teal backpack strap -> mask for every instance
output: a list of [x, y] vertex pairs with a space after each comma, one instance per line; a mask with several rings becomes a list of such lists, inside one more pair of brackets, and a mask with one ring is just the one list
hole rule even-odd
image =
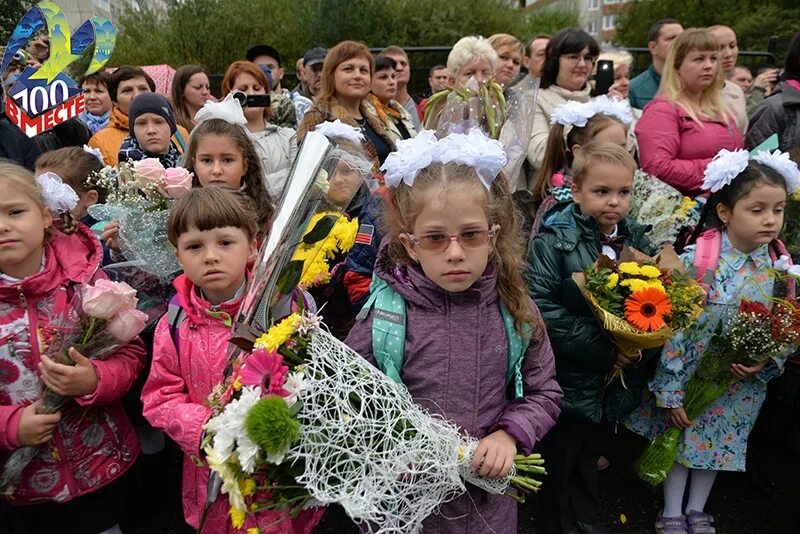
[[515, 326], [514, 318], [503, 303], [500, 301], [500, 309], [505, 328], [508, 344], [507, 384], [513, 381], [514, 387], [514, 398], [519, 398], [523, 396], [523, 389], [522, 366], [532, 334], [530, 327], [526, 326], [526, 334], [525, 338], [521, 337]]
[[402, 297], [396, 292], [380, 277], [373, 275], [370, 287], [370, 296], [359, 314], [359, 319], [365, 319], [370, 309], [374, 309], [372, 327], [372, 343], [373, 355], [380, 370], [395, 382], [402, 383], [400, 374], [403, 366], [406, 330], [406, 318], [405, 303]]
[[186, 144], [184, 139], [180, 131], [181, 130], [176, 129], [174, 136], [178, 143], [181, 149], [181, 153], [184, 154], [186, 151]]

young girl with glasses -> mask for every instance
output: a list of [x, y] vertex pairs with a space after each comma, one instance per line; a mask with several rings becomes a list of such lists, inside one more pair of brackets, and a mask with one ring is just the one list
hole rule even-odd
[[[453, 134], [438, 142], [428, 130], [413, 139], [398, 142], [398, 151], [388, 157], [384, 167], [390, 197], [384, 242], [376, 263], [370, 298], [346, 342], [387, 374], [403, 382], [417, 403], [456, 422], [465, 432], [481, 440], [473, 456], [470, 469], [484, 476], [497, 477], [508, 474], [516, 454], [528, 454], [555, 422], [561, 390], [554, 379], [553, 355], [539, 312], [527, 295], [521, 274], [522, 244], [507, 178], [499, 174], [505, 159], [500, 144], [474, 131], [469, 134]], [[425, 520], [423, 532], [479, 532], [516, 533], [516, 501], [469, 486], [466, 493], [442, 506], [439, 513]], [[399, 366], [387, 370], [382, 348], [373, 343], [374, 328], [397, 319], [380, 308], [380, 295], [404, 301], [404, 352]], [[514, 349], [522, 355], [512, 364]]]

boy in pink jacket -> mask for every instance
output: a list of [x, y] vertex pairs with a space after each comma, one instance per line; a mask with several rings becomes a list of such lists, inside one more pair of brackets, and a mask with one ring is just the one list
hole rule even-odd
[[[245, 289], [247, 268], [256, 251], [257, 217], [247, 199], [238, 193], [215, 187], [194, 189], [172, 206], [167, 231], [184, 273], [174, 281], [180, 312], [164, 315], [155, 331], [152, 368], [142, 393], [144, 415], [153, 426], [166, 432], [184, 451], [183, 480], [183, 507], [185, 519], [192, 527], [198, 528], [206, 500], [210, 470], [204, 463], [201, 448], [203, 427], [212, 414], [207, 399], [215, 386], [223, 380], [232, 319], [237, 313]], [[306, 534], [314, 528], [324, 512], [322, 508], [305, 511], [296, 518], [290, 518], [280, 511], [265, 511], [247, 519], [242, 529], [234, 529], [230, 521], [228, 498], [222, 494], [211, 507], [203, 527], [203, 533], [220, 534], [261, 527], [263, 534]]]

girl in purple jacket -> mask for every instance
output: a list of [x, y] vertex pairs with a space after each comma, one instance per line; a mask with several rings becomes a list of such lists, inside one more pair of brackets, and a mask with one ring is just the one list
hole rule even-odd
[[[498, 477], [509, 473], [515, 454], [527, 454], [555, 423], [561, 391], [555, 380], [553, 355], [539, 312], [528, 297], [521, 275], [522, 244], [507, 178], [499, 174], [505, 159], [500, 144], [474, 131], [468, 135], [453, 134], [437, 142], [431, 132], [422, 132], [417, 138], [398, 142], [398, 152], [391, 154], [384, 165], [391, 196], [386, 236], [375, 267], [375, 275], [406, 302], [404, 358], [398, 375], [417, 403], [456, 422], [465, 433], [481, 439], [470, 464], [473, 471], [483, 476]], [[516, 501], [469, 486], [466, 493], [444, 505], [424, 523], [424, 533], [517, 533]], [[358, 321], [345, 342], [380, 367], [374, 355], [371, 334], [377, 311], [367, 308], [365, 320]], [[513, 373], [509, 371], [510, 337], [506, 330], [513, 326], [528, 345], [518, 372], [519, 381], [516, 394]], [[420, 169], [419, 162], [431, 162]]]

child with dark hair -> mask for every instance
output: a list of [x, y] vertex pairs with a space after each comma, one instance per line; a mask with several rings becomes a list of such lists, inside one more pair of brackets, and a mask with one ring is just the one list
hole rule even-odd
[[[786, 251], [777, 238], [782, 228], [787, 195], [800, 188], [800, 171], [789, 159], [762, 152], [749, 161], [747, 152], [722, 150], [707, 168], [703, 188], [712, 191], [682, 257], [684, 265], [695, 270], [707, 289], [707, 302], [703, 313], [695, 324], [670, 339], [665, 346], [650, 386], [653, 396], [625, 423], [634, 431], [650, 438], [660, 434], [670, 426], [681, 428], [676, 460], [664, 483], [664, 507], [655, 523], [656, 531], [662, 534], [714, 533], [713, 517], [703, 511], [718, 471], [745, 471], [748, 438], [766, 396], [767, 382], [781, 372], [786, 356], [751, 366], [732, 364], [730, 370], [737, 381], [696, 419], [690, 421], [684, 408], [684, 392], [726, 310], [738, 308], [742, 298], [768, 305], [773, 294], [777, 261]], [[687, 483], [691, 477], [687, 505], [683, 506]]]

